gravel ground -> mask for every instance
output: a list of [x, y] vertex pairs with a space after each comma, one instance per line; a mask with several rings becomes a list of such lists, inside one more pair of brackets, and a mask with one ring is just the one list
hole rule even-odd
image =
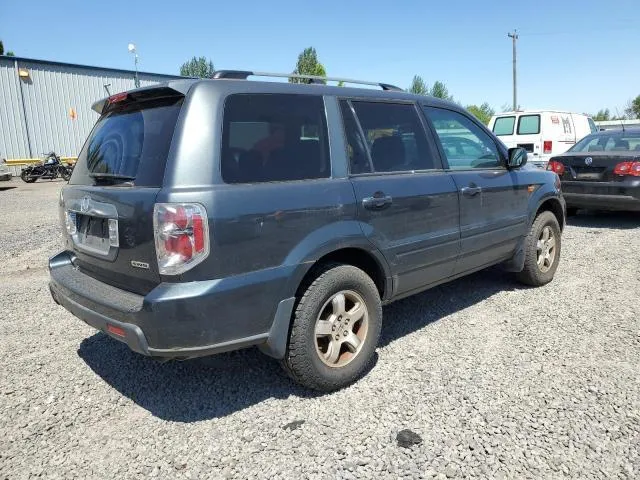
[[[327, 395], [310, 394], [290, 382], [273, 362], [252, 349], [200, 360], [161, 364], [142, 357], [80, 322], [51, 300], [47, 288], [46, 257], [59, 247], [56, 202], [60, 181], [27, 185], [12, 181], [13, 190], [0, 191], [0, 276], [2, 370], [0, 376], [0, 478], [141, 478], [401, 478], [638, 478], [640, 474], [640, 252], [640, 214], [584, 214], [572, 219], [564, 234], [563, 258], [554, 282], [540, 289], [525, 289], [496, 269], [482, 272], [384, 308], [383, 338], [373, 370], [350, 389]], [[407, 428], [423, 440], [407, 448], [399, 447], [396, 435]], [[404, 432], [402, 438], [420, 441]]]

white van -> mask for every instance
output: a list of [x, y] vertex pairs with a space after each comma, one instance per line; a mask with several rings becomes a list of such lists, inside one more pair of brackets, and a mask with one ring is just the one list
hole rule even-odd
[[545, 168], [548, 161], [551, 156], [566, 152], [574, 144], [588, 134], [596, 132], [597, 128], [593, 120], [588, 115], [559, 111], [520, 111], [499, 113], [493, 116], [488, 127], [509, 147], [521, 147], [529, 152], [528, 162], [541, 168]]

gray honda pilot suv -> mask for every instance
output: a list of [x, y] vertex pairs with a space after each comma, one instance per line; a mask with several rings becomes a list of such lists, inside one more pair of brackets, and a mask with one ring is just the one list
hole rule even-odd
[[152, 357], [185, 359], [252, 346], [279, 360], [290, 376], [307, 387], [327, 391], [346, 386], [364, 373], [372, 361], [382, 325], [382, 305], [498, 263], [526, 284], [537, 286], [551, 282], [559, 262], [565, 207], [556, 173], [525, 167], [526, 151], [507, 148], [468, 112], [452, 102], [409, 94], [388, 84], [377, 84], [380, 89], [326, 86], [311, 76], [299, 83], [246, 80], [253, 72], [221, 71], [208, 80], [179, 80], [114, 95], [92, 106], [101, 115], [82, 149], [69, 184], [63, 188], [58, 203], [66, 248], [49, 260], [52, 299], [86, 323], [127, 344], [133, 351]]

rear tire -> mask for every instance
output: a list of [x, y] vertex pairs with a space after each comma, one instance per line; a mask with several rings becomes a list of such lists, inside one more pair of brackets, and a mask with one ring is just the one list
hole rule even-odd
[[365, 373], [372, 363], [380, 334], [382, 321], [382, 311], [379, 293], [372, 279], [363, 271], [351, 265], [331, 264], [322, 267], [311, 283], [306, 286], [294, 312], [287, 351], [281, 365], [291, 378], [306, 387], [324, 392], [340, 389], [352, 383]]
[[65, 181], [69, 181], [71, 177], [71, 172], [69, 169], [65, 168], [64, 167], [61, 171], [61, 175], [62, 177]]
[[559, 263], [561, 251], [561, 231], [557, 219], [553, 213], [548, 211], [543, 211], [536, 217], [526, 238], [524, 246], [525, 250], [525, 258], [524, 269], [520, 272], [516, 274], [518, 280], [523, 283], [532, 286], [541, 286], [550, 282], [553, 278]]
[[29, 175], [28, 173], [23, 171], [21, 174], [21, 179], [26, 183], [33, 183], [35, 182], [37, 178]]

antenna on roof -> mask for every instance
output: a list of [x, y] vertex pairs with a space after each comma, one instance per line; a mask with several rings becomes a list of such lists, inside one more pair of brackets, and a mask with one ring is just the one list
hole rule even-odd
[[616, 113], [619, 121], [620, 121], [623, 133], [625, 133], [625, 129], [624, 122], [622, 118], [619, 114], [618, 108], [616, 106]]

